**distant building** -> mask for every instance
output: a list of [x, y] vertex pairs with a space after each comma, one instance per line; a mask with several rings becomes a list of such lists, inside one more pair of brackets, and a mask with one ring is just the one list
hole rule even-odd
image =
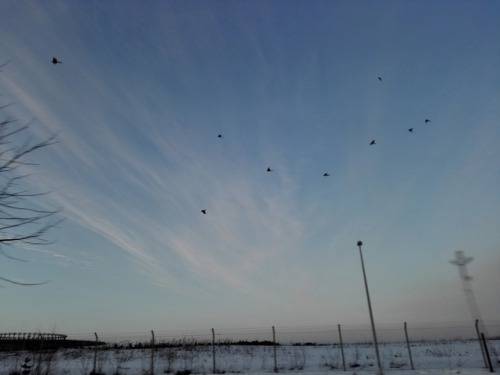
[[99, 345], [103, 345], [106, 343], [84, 340], [68, 340], [67, 335], [54, 333], [41, 333], [37, 332], [33, 333], [29, 332], [12, 332], [8, 333], [0, 333], [0, 351], [23, 350], [41, 350], [50, 349], [69, 348]]

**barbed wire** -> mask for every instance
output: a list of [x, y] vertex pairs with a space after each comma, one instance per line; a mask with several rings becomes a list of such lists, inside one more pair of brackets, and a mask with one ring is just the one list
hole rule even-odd
[[[317, 337], [322, 340], [329, 337], [331, 341], [338, 340], [340, 327], [343, 336], [347, 339], [360, 337], [359, 334], [369, 334], [372, 327], [368, 324], [350, 324], [340, 325], [335, 325], [274, 326], [274, 329], [278, 339], [286, 339], [299, 341], [307, 340], [308, 337]], [[432, 337], [453, 335], [466, 338], [474, 337], [475, 332], [474, 327], [475, 322], [467, 321], [457, 321], [453, 322], [426, 322], [406, 323], [407, 330], [412, 333], [421, 332], [423, 336], [430, 336], [427, 331], [434, 331]], [[218, 341], [227, 340], [251, 341], [268, 340], [272, 338], [271, 327], [235, 327], [231, 328], [220, 328], [214, 329], [214, 336]], [[207, 329], [188, 329], [154, 330], [155, 339], [159, 341], [176, 340], [213, 341], [212, 328]], [[124, 331], [120, 332], [97, 332], [100, 341], [123, 342], [142, 341], [146, 342], [151, 339], [151, 331]], [[375, 324], [377, 331], [386, 336], [393, 336], [397, 332], [403, 332], [403, 326], [406, 322], [396, 323]], [[500, 336], [500, 320], [484, 321], [483, 323], [493, 336]], [[91, 340], [95, 339], [95, 333], [68, 333], [68, 338]]]

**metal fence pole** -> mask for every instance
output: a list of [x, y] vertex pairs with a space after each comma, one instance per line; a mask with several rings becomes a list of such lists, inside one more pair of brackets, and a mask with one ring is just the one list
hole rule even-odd
[[216, 372], [216, 360], [215, 343], [215, 333], [214, 328], [211, 329], [212, 333], [212, 352], [213, 366], [212, 373], [215, 374]]
[[277, 361], [276, 348], [276, 344], [275, 327], [273, 326], [272, 325], [273, 343], [273, 347], [274, 365], [274, 372], [278, 373]]
[[407, 328], [407, 324], [408, 323], [404, 322], [404, 328], [406, 340], [408, 353], [409, 355], [411, 370], [414, 370], [414, 366], [413, 362], [411, 349], [409, 339]]
[[488, 365], [490, 372], [494, 372], [494, 371], [488, 349], [486, 342], [485, 336], [484, 333], [481, 333], [481, 336], [484, 347], [487, 360], [488, 364]]
[[338, 324], [339, 340], [340, 340], [341, 352], [343, 368], [343, 371], [346, 371], [346, 367], [344, 351], [342, 336], [341, 328], [340, 324]]
[[97, 353], [98, 341], [98, 337], [97, 333], [94, 333], [96, 339], [96, 343], [94, 349], [94, 355], [93, 368], [93, 372], [91, 373], [95, 374], [97, 373], [96, 369], [97, 365]]
[[477, 318], [475, 321], [475, 328], [478, 339], [479, 344], [481, 349], [481, 351], [483, 358], [485, 366], [486, 367], [488, 367], [488, 361], [485, 352], [485, 348], [482, 340], [480, 331], [479, 330], [479, 321]]
[[155, 337], [153, 329], [151, 332], [152, 336], [151, 343], [151, 358], [150, 371], [150, 375], [154, 375], [154, 359], [155, 341]]

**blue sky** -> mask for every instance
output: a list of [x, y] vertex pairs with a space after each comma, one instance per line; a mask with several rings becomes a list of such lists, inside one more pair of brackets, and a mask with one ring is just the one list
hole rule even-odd
[[[357, 243], [361, 239], [376, 323], [465, 321], [471, 319], [456, 267], [448, 263], [458, 249], [475, 258], [468, 268], [484, 320], [497, 320], [499, 315], [500, 219], [500, 2], [496, 1], [149, 1], [4, 1], [0, 3], [0, 61], [10, 61], [0, 74], [1, 103], [14, 103], [3, 112], [23, 122], [34, 120], [30, 136], [41, 139], [58, 132], [59, 143], [36, 153], [37, 166], [26, 166], [28, 188], [51, 193], [37, 200], [43, 207], [60, 208], [65, 221], [49, 235], [57, 242], [44, 248], [19, 244], [9, 252], [28, 260], [27, 264], [1, 258], [0, 275], [27, 282], [51, 280], [49, 284], [28, 288], [2, 283], [2, 317], [0, 331], [107, 332], [339, 324], [363, 324], [369, 322]], [[55, 66], [50, 61], [54, 55], [64, 63]]]

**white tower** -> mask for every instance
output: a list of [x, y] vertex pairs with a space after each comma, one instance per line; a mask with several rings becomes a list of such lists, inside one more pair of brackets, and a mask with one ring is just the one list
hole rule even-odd
[[460, 251], [455, 251], [455, 260], [451, 260], [450, 263], [458, 266], [459, 270], [459, 274], [462, 281], [463, 289], [464, 293], [465, 293], [468, 306], [473, 319], [478, 321], [478, 326], [479, 330], [487, 336], [486, 330], [484, 326], [474, 294], [472, 288], [471, 283], [472, 277], [468, 274], [467, 269], [467, 264], [471, 262], [474, 259], [471, 257], [465, 257], [463, 251], [459, 250]]
[[[460, 278], [462, 279], [463, 288], [471, 315], [477, 322], [478, 336], [482, 333], [486, 337], [488, 337], [487, 331], [480, 314], [479, 310], [471, 285], [472, 276], [468, 275], [466, 265], [472, 261], [473, 257], [465, 257], [463, 251], [455, 251], [455, 260], [451, 260], [450, 263], [458, 266]], [[480, 338], [478, 337], [480, 342], [482, 352], [486, 367], [488, 367], [487, 359], [486, 357], [487, 353]], [[495, 347], [491, 346], [490, 352], [497, 358], [497, 354]]]

